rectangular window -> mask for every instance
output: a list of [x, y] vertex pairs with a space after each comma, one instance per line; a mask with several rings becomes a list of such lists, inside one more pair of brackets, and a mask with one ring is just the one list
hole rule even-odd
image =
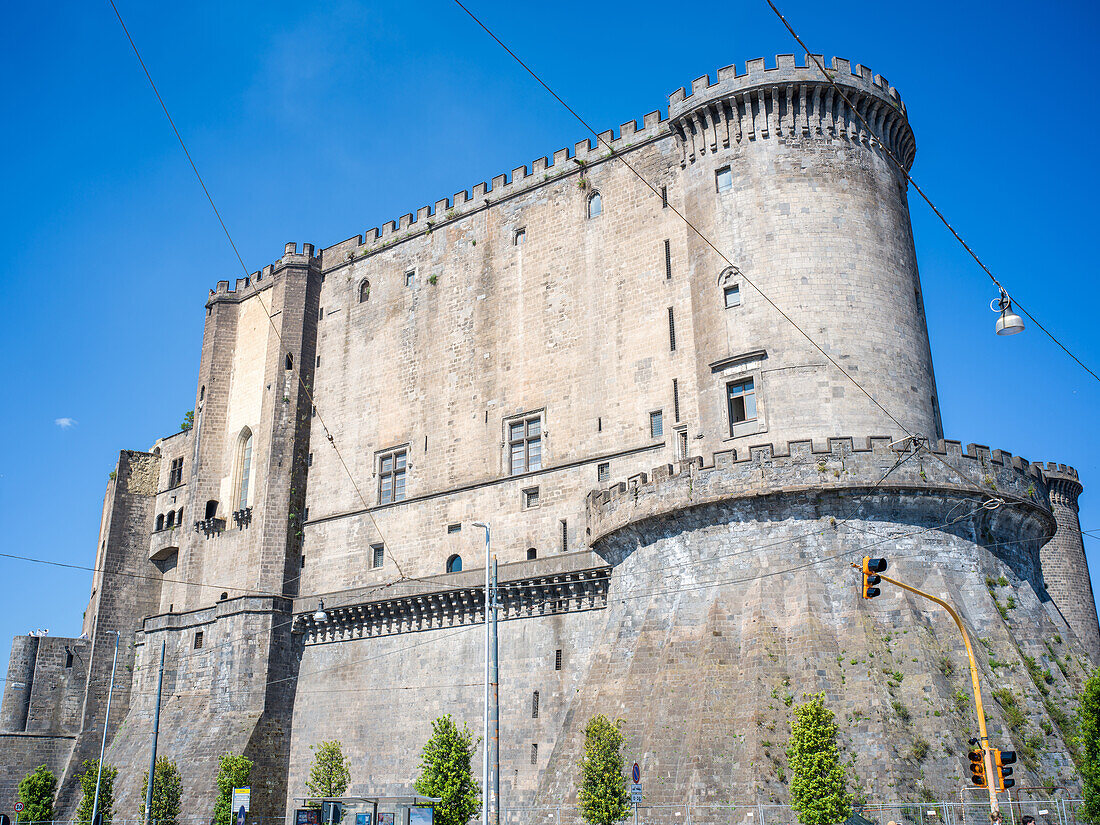
[[688, 450], [688, 438], [686, 428], [681, 428], [676, 431], [677, 454], [677, 458], [681, 460], [687, 458]]
[[662, 186], [661, 191], [662, 204], [662, 208], [667, 208], [668, 204], [667, 190], [667, 186]]
[[311, 468], [313, 464], [313, 460], [314, 456], [312, 452], [308, 454], [307, 461], [307, 466]]
[[321, 363], [321, 356], [319, 355], [317, 356], [316, 357], [316, 367], [319, 367]]
[[303, 521], [308, 521], [309, 517], [309, 508], [305, 507], [303, 511]]
[[674, 317], [674, 311], [673, 307], [668, 307], [668, 316], [669, 338], [670, 351], [675, 351], [676, 349], [675, 322]]
[[385, 553], [383, 544], [373, 544], [371, 547], [371, 552], [372, 568], [380, 568], [383, 566]]
[[567, 552], [568, 548], [568, 523], [566, 519], [560, 519], [561, 531], [561, 552]]
[[680, 403], [678, 385], [678, 379], [673, 379], [672, 384], [674, 408], [674, 420], [677, 424], [680, 420]]
[[413, 287], [415, 284], [415, 270], [410, 270], [405, 272], [404, 278], [404, 282], [406, 287]]
[[196, 631], [194, 638], [194, 649], [202, 649], [203, 645], [204, 635], [204, 631]]
[[531, 747], [531, 765], [537, 765], [538, 759], [538, 743], [533, 743]]
[[558, 648], [555, 652], [555, 664], [554, 669], [559, 672], [562, 668], [562, 658], [563, 650]]
[[522, 228], [517, 230], [514, 235], [513, 242], [514, 246], [522, 246], [525, 242], [525, 238], [526, 234], [525, 229]]
[[456, 523], [447, 525], [447, 534], [453, 534], [461, 532], [461, 523]]
[[539, 487], [533, 487], [522, 490], [522, 499], [524, 509], [529, 509], [537, 507], [539, 504]]
[[168, 484], [169, 488], [173, 488], [181, 485], [183, 478], [183, 465], [184, 459], [181, 457], [171, 460], [170, 470]]
[[724, 302], [725, 308], [730, 308], [740, 306], [741, 300], [739, 285], [735, 284], [730, 286], [725, 287], [723, 291], [724, 295]]
[[666, 270], [666, 279], [672, 279], [670, 240], [666, 239], [664, 242], [665, 262]]
[[379, 504], [385, 504], [405, 500], [406, 460], [406, 449], [399, 449], [379, 456]]
[[510, 474], [514, 475], [541, 469], [541, 413], [508, 423], [508, 441]]
[[756, 419], [757, 413], [754, 382], [752, 378], [742, 381], [727, 384], [727, 394], [731, 436], [735, 424]]
[[732, 177], [730, 167], [726, 166], [716, 171], [716, 188], [718, 192], [724, 192], [732, 189]]
[[651, 438], [663, 438], [663, 411], [660, 410], [649, 413]]
[[534, 691], [532, 695], [532, 709], [531, 714], [532, 718], [539, 718], [539, 691]]
[[604, 462], [597, 465], [597, 482], [602, 483], [608, 481], [610, 476], [610, 467], [609, 462]]
[[324, 309], [325, 308], [321, 307], [319, 309], [318, 320], [323, 320], [324, 314]]

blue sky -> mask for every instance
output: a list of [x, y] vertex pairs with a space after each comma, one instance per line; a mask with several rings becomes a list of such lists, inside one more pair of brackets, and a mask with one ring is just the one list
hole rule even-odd
[[[7, 127], [0, 131], [5, 170], [0, 219], [12, 251], [1, 275], [8, 308], [0, 339], [9, 367], [0, 414], [0, 547], [5, 552], [91, 565], [104, 486], [120, 448], [147, 449], [192, 407], [207, 288], [241, 272], [105, 0], [8, 6], [0, 51]], [[245, 3], [140, 4], [119, 0], [123, 13], [251, 271], [279, 257], [286, 240], [330, 245], [587, 137], [579, 126], [452, 3]], [[1098, 114], [1088, 93], [1098, 32], [1097, 9], [1090, 3], [949, 2], [845, 6], [788, 0], [781, 7], [814, 51], [851, 58], [886, 76], [904, 96], [919, 147], [913, 174], [1019, 300], [1100, 373], [1094, 280]], [[1084, 478], [1081, 525], [1100, 530], [1100, 439], [1095, 435], [1100, 386], [1033, 327], [1009, 340], [993, 336], [992, 285], [922, 203], [910, 200], [946, 434], [1036, 459], [1072, 463]], [[669, 92], [722, 65], [799, 50], [762, 0], [705, 6], [664, 3], [538, 5], [477, 0], [472, 7], [600, 131], [666, 106]], [[0, 667], [5, 667], [10, 636], [36, 628], [76, 635], [90, 588], [90, 575], [0, 558]], [[1094, 583], [1100, 591], [1100, 541], [1088, 544]]]

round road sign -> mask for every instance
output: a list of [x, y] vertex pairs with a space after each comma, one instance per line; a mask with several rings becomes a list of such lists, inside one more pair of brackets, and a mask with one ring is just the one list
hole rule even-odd
[[632, 769], [632, 780], [634, 784], [640, 783], [640, 769], [639, 764], [635, 762]]
[[22, 812], [24, 809], [24, 803], [18, 800], [13, 806], [16, 813]]

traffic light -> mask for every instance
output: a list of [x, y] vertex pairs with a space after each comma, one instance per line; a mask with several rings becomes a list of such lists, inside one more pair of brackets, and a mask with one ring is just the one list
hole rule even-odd
[[866, 599], [870, 599], [880, 595], [880, 589], [874, 585], [880, 584], [881, 579], [877, 574], [885, 571], [888, 565], [886, 559], [880, 559], [864, 557], [862, 563], [862, 597]]
[[984, 759], [984, 752], [979, 749], [969, 751], [968, 756], [970, 763], [971, 782], [978, 787], [987, 787], [987, 783]]
[[1015, 783], [1013, 779], [1009, 778], [1013, 773], [1013, 769], [1007, 766], [1016, 762], [1016, 754], [1012, 751], [1002, 751], [994, 749], [993, 753], [994, 759], [994, 764], [997, 772], [998, 790], [1005, 790], [1012, 787]]

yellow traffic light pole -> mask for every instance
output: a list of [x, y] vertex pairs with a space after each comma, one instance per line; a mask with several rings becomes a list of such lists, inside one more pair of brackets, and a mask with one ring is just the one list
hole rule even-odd
[[[878, 574], [880, 579], [900, 587], [905, 590], [928, 599], [943, 607], [954, 621], [962, 636], [969, 661], [973, 692], [978, 718], [981, 744], [984, 756], [987, 788], [989, 792], [991, 812], [999, 811], [996, 789], [998, 775], [994, 768], [992, 752], [989, 742], [976, 662], [968, 635], [957, 612], [944, 600], [887, 576]], [[858, 565], [851, 565], [859, 569]]]

